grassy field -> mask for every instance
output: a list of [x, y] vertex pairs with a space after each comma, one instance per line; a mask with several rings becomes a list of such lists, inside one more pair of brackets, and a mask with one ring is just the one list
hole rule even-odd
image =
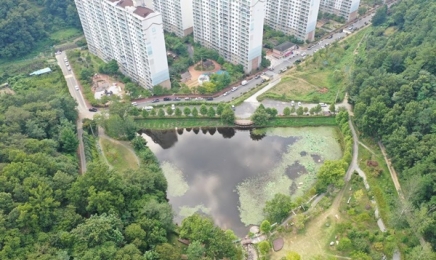
[[60, 30], [50, 34], [50, 39], [51, 39], [56, 42], [64, 42], [71, 39], [78, 37], [83, 34], [79, 29], [75, 28], [67, 28]]
[[114, 141], [104, 137], [101, 137], [101, 140], [100, 140], [104, 154], [104, 155], [111, 166], [118, 170], [135, 169], [139, 167], [137, 158], [135, 154], [129, 149], [121, 143], [117, 141]]
[[180, 128], [203, 127], [232, 127], [235, 125], [230, 125], [222, 122], [220, 118], [215, 118], [217, 119], [211, 118], [151, 118], [149, 119], [140, 119], [135, 121], [139, 128], [148, 129], [172, 129], [176, 127]]
[[333, 44], [324, 49], [318, 51], [313, 57], [309, 57], [302, 63], [282, 75], [282, 81], [276, 86], [257, 99], [262, 100], [267, 98], [285, 101], [321, 102], [332, 103], [338, 94], [338, 101], [342, 100], [345, 94], [345, 87], [348, 81], [356, 52], [360, 42], [370, 30], [370, 28], [366, 28], [351, 36], [345, 40]]

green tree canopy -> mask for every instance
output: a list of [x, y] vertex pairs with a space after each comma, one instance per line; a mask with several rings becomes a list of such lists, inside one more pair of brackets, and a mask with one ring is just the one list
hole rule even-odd
[[274, 198], [271, 200], [266, 202], [264, 210], [263, 210], [267, 220], [271, 223], [279, 223], [287, 217], [288, 217], [289, 213], [294, 205], [293, 204], [291, 200], [290, 196], [279, 193], [275, 194]]

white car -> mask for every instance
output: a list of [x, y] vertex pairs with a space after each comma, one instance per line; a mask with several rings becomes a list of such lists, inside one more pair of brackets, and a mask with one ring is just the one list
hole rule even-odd
[[298, 106], [300, 107], [301, 106], [301, 102], [298, 102]]
[[78, 92], [79, 88], [76, 84], [75, 88]]
[[171, 109], [174, 110], [175, 110], [175, 106], [176, 105], [172, 104]]

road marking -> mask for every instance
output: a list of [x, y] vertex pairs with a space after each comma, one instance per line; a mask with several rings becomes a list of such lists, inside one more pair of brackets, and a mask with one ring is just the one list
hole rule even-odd
[[65, 76], [66, 79], [71, 78], [73, 78], [73, 75], [69, 75]]

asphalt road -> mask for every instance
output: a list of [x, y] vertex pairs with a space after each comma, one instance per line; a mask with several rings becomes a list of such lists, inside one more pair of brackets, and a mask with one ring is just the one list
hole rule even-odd
[[93, 114], [89, 111], [81, 90], [76, 90], [75, 87], [79, 85], [77, 80], [72, 70], [70, 71], [68, 70], [64, 59], [66, 56], [64, 52], [60, 54], [56, 54], [56, 58], [59, 66], [62, 70], [71, 96], [76, 100], [78, 113], [79, 117], [77, 121], [77, 133], [79, 141], [79, 154], [81, 173], [86, 172], [86, 161], [83, 142], [82, 135], [83, 132], [82, 127], [82, 119], [87, 118], [93, 119]]

